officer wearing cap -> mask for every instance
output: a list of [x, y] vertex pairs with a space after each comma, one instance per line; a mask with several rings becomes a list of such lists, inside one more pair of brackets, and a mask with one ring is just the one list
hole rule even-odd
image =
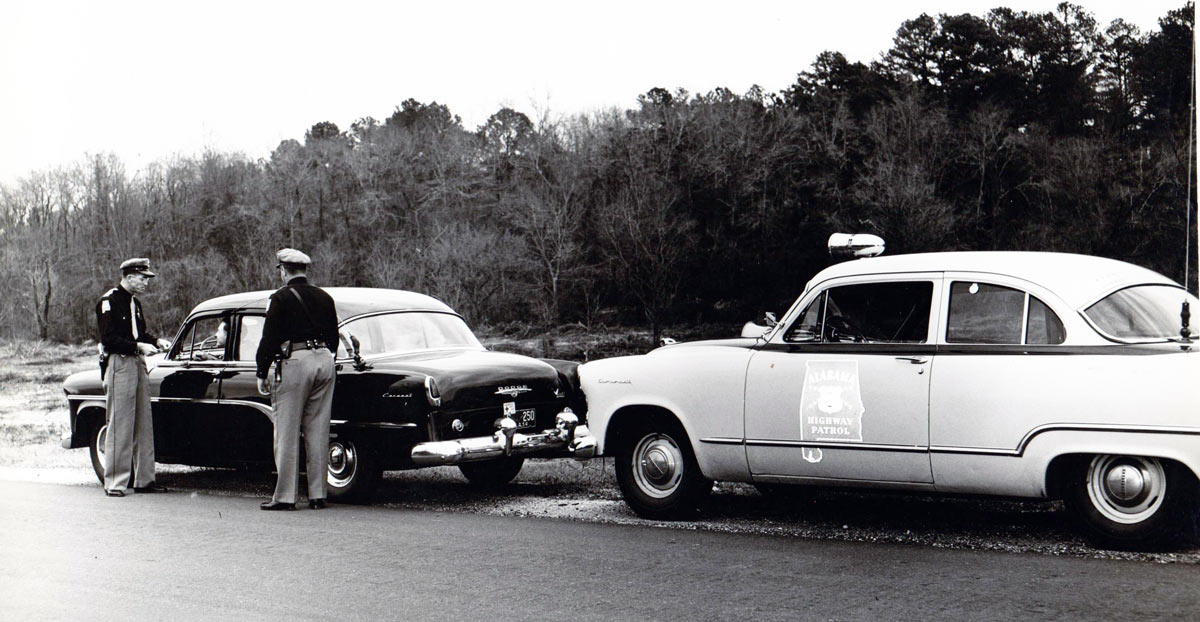
[[299, 438], [303, 430], [307, 462], [308, 506], [318, 510], [326, 506], [326, 474], [328, 466], [329, 427], [335, 378], [333, 352], [338, 341], [337, 316], [332, 298], [322, 290], [308, 283], [306, 273], [311, 261], [307, 255], [295, 249], [284, 249], [277, 252], [279, 276], [286, 285], [271, 295], [256, 356], [258, 387], [261, 394], [271, 394], [274, 413], [274, 454], [278, 475], [275, 491], [271, 501], [260, 504], [262, 510], [294, 510], [297, 495]]
[[147, 369], [143, 358], [171, 346], [169, 341], [156, 338], [147, 331], [140, 300], [136, 296], [144, 293], [154, 275], [147, 258], [134, 258], [121, 263], [122, 279], [118, 285], [104, 294], [95, 309], [103, 355], [101, 366], [106, 392], [107, 428], [104, 444], [104, 488], [109, 497], [123, 497], [132, 483], [135, 492], [166, 492], [165, 488], [155, 483], [155, 461], [153, 431]]

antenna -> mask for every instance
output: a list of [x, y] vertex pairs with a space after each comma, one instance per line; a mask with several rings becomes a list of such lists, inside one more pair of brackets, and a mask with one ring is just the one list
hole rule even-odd
[[[1187, 220], [1185, 250], [1185, 261], [1184, 300], [1181, 306], [1181, 334], [1184, 349], [1188, 349], [1191, 343], [1190, 318], [1190, 306], [1187, 299], [1190, 282], [1190, 268], [1191, 256], [1190, 245], [1192, 202], [1192, 187], [1193, 175], [1192, 171], [1193, 153], [1193, 146], [1196, 140], [1195, 125], [1195, 108], [1196, 92], [1195, 88], [1196, 70], [1196, 50], [1200, 43], [1193, 27], [1193, 46], [1191, 63], [1188, 125], [1187, 172], [1186, 210]], [[1200, 278], [1200, 205], [1198, 205], [1197, 231], [1198, 239], [1197, 259], [1198, 267], [1198, 278]], [[1198, 282], [1198, 293], [1200, 293], [1200, 282]], [[1196, 173], [1200, 176], [1200, 166]]]

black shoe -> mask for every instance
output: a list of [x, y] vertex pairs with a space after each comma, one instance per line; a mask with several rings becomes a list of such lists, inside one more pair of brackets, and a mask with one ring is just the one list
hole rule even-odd
[[295, 503], [286, 503], [271, 501], [263, 503], [259, 505], [261, 510], [270, 511], [290, 511], [295, 510]]
[[322, 498], [323, 499], [310, 499], [308, 502], [308, 507], [311, 509], [325, 509], [327, 506], [326, 500]]
[[108, 497], [124, 497], [125, 495], [124, 491], [117, 489], [112, 490], [106, 490], [105, 493]]
[[140, 487], [134, 487], [133, 490], [138, 493], [164, 493], [169, 492], [169, 489], [154, 482], [152, 482], [146, 486]]

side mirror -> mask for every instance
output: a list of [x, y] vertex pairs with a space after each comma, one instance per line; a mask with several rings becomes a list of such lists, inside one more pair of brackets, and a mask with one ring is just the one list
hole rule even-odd
[[764, 323], [769, 327], [773, 327], [777, 325], [778, 321], [777, 321], [775, 313], [771, 312], [766, 312], [764, 315]]
[[740, 336], [744, 338], [758, 338], [763, 337], [766, 332], [772, 327], [768, 326], [764, 326], [751, 321], [744, 324], [741, 331]]

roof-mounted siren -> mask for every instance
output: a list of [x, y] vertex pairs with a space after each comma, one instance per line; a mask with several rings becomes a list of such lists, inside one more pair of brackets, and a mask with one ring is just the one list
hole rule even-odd
[[857, 258], [872, 257], [882, 254], [885, 249], [885, 242], [881, 237], [870, 234], [859, 234], [833, 233], [828, 240], [828, 248], [830, 255], [837, 257], [850, 257]]

